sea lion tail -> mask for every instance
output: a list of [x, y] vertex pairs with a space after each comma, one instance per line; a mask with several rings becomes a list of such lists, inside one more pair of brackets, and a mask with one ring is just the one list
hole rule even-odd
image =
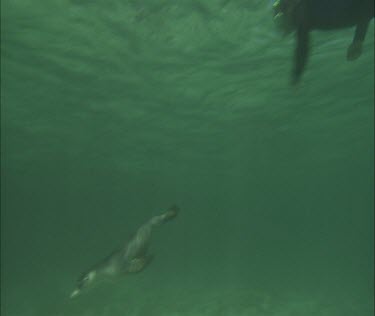
[[180, 208], [176, 205], [175, 204], [173, 205], [167, 209], [167, 210], [163, 215], [163, 221], [164, 223], [169, 221], [173, 219], [178, 215]]

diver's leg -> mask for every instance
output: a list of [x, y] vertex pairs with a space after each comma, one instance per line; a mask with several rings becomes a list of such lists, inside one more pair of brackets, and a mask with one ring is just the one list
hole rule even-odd
[[350, 61], [356, 60], [361, 55], [362, 51], [362, 44], [366, 35], [368, 27], [370, 20], [366, 19], [357, 24], [355, 31], [354, 37], [352, 42], [348, 48], [347, 53], [347, 60]]
[[296, 37], [297, 42], [295, 51], [294, 62], [294, 67], [292, 75], [292, 84], [297, 84], [299, 81], [306, 65], [308, 57], [309, 49], [309, 30], [307, 27], [303, 26], [299, 26], [297, 30]]

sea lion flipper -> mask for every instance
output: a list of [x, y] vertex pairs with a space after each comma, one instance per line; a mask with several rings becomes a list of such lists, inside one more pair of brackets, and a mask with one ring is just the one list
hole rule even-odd
[[129, 273], [137, 273], [142, 271], [152, 260], [154, 256], [152, 255], [145, 255], [147, 256], [139, 257], [135, 258], [131, 260], [128, 266], [126, 271]]

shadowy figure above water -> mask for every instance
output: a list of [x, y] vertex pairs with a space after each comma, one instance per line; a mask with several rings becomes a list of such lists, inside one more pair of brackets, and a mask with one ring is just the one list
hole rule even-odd
[[294, 65], [292, 73], [292, 84], [297, 84], [300, 80], [306, 65], [310, 48], [309, 38], [311, 30], [329, 30], [346, 28], [355, 26], [354, 38], [347, 51], [347, 60], [351, 61], [356, 59], [362, 54], [362, 44], [365, 38], [369, 23], [374, 16], [374, 0], [278, 0], [273, 4], [274, 12], [274, 19], [280, 29], [286, 34], [296, 31], [296, 45], [294, 59]]
[[153, 259], [153, 255], [148, 253], [148, 249], [151, 233], [154, 227], [165, 223], [175, 218], [179, 212], [179, 208], [174, 205], [162, 214], [153, 217], [139, 228], [136, 232], [125, 244], [122, 248], [118, 249], [102, 260], [82, 275], [77, 281], [76, 287], [70, 296], [72, 298], [77, 297], [85, 289], [92, 287], [92, 285], [103, 279], [117, 277], [131, 273], [137, 273], [142, 271]]

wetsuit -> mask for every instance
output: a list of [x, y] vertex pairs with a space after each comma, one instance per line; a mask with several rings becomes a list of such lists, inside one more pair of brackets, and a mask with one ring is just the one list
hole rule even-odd
[[296, 46], [294, 60], [294, 66], [292, 74], [292, 83], [297, 83], [300, 79], [306, 65], [309, 53], [309, 33], [313, 30], [331, 30], [356, 26], [353, 40], [348, 49], [347, 56], [347, 60], [355, 60], [361, 55], [362, 45], [370, 22], [374, 15], [374, 0], [280, 0], [276, 6], [276, 13], [280, 12], [285, 14], [291, 27], [296, 31]]

